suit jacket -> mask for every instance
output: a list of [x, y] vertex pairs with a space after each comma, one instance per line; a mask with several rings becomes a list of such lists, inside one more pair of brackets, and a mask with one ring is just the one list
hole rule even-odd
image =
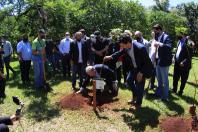
[[[78, 64], [79, 56], [79, 51], [78, 44], [76, 40], [72, 41], [74, 42], [71, 42], [70, 48], [70, 52], [73, 63], [77, 65]], [[87, 64], [88, 59], [89, 55], [89, 50], [88, 46], [86, 42], [82, 40], [81, 42], [82, 44], [82, 56], [83, 64]]]
[[[176, 60], [176, 55], [175, 56], [175, 62], [176, 64], [180, 64], [181, 62], [185, 65], [184, 66], [183, 68], [187, 70], [191, 69], [192, 61], [192, 48], [189, 47], [188, 42], [186, 39], [183, 45], [182, 45], [180, 53], [178, 58]], [[177, 52], [179, 45], [180, 41], [179, 40], [177, 47], [176, 53], [178, 53]]]
[[[137, 67], [137, 71], [143, 73], [144, 77], [148, 78], [151, 77], [153, 69], [153, 66], [148, 54], [146, 50], [146, 47], [140, 43], [139, 43], [135, 41], [134, 41], [132, 45], [134, 49], [134, 54], [135, 60]], [[113, 54], [112, 57], [113, 59], [117, 60], [120, 56], [128, 54], [127, 49], [125, 49], [120, 51], [119, 51]], [[131, 69], [134, 69], [134, 67], [132, 63], [132, 60], [130, 59], [131, 60], [130, 65], [131, 63]]]
[[170, 66], [172, 63], [172, 51], [171, 53], [172, 47], [172, 41], [169, 36], [170, 35], [168, 35], [164, 33], [163, 32], [162, 38], [161, 36], [160, 42], [163, 43], [163, 46], [159, 46], [158, 51], [158, 57], [159, 55], [158, 61], [158, 65], [162, 66], [162, 67], [166, 66]]

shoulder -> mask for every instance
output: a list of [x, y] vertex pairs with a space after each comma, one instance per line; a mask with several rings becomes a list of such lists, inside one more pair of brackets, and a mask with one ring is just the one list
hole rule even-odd
[[140, 49], [145, 48], [145, 46], [144, 45], [140, 43], [135, 40], [136, 41], [131, 42], [133, 43], [134, 47]]

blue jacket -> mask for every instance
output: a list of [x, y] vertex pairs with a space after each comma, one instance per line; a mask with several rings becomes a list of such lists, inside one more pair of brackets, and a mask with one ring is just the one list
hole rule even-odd
[[[137, 66], [137, 70], [142, 73], [143, 73], [144, 77], [148, 78], [151, 77], [153, 69], [153, 66], [148, 54], [145, 46], [138, 42], [134, 41], [133, 40], [133, 45], [132, 45], [134, 49], [134, 53], [135, 61]], [[113, 59], [117, 60], [120, 56], [128, 54], [126, 49], [119, 51], [113, 54], [112, 57]], [[130, 65], [131, 63], [131, 69], [133, 69], [134, 68], [132, 62], [131, 58], [130, 61], [131, 59]]]
[[160, 42], [163, 43], [163, 46], [159, 46], [158, 50], [158, 54], [159, 58], [158, 59], [158, 65], [163, 67], [168, 66], [170, 66], [172, 63], [172, 51], [171, 53], [172, 47], [172, 41], [170, 37], [168, 37], [170, 36], [164, 33], [161, 38]]

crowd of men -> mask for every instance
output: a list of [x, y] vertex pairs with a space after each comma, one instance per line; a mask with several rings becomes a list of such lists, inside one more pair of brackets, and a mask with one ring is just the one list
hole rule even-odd
[[[82, 93], [82, 94], [86, 93], [87, 88], [86, 87], [91, 77], [92, 78], [104, 78], [111, 92], [114, 96], [118, 96], [118, 90], [115, 86], [115, 82], [121, 83], [121, 79], [122, 73], [124, 78], [124, 84], [132, 90], [132, 99], [127, 103], [131, 104], [131, 109], [134, 110], [141, 107], [145, 85], [145, 80], [149, 79], [150, 89], [155, 89], [155, 95], [164, 101], [168, 101], [169, 91], [170, 89], [168, 76], [170, 64], [174, 63], [173, 87], [172, 92], [177, 93], [178, 82], [181, 77], [181, 85], [178, 94], [182, 95], [186, 84], [191, 67], [192, 51], [194, 44], [186, 34], [182, 33], [178, 36], [177, 50], [174, 56], [172, 54], [173, 43], [170, 36], [164, 32], [162, 26], [157, 24], [152, 27], [151, 40], [148, 42], [140, 31], [136, 31], [133, 35], [129, 30], [125, 30], [123, 34], [118, 37], [111, 32], [110, 38], [106, 38], [102, 36], [100, 31], [96, 31], [88, 38], [84, 29], [77, 31], [72, 38], [70, 33], [66, 31], [64, 39], [56, 44], [52, 41], [45, 41], [45, 32], [42, 28], [38, 31], [38, 35], [33, 42], [30, 42], [27, 34], [22, 35], [22, 40], [20, 40], [17, 45], [17, 52], [19, 59], [21, 74], [21, 79], [23, 84], [29, 84], [31, 80], [30, 75], [31, 62], [33, 63], [34, 79], [34, 88], [38, 90], [43, 88], [44, 83], [46, 80], [45, 74], [47, 70], [44, 63], [51, 63], [52, 69], [55, 73], [61, 70], [62, 76], [67, 79], [71, 77], [72, 81], [72, 88], [73, 92]], [[8, 41], [6, 36], [1, 36], [0, 61], [0, 98], [5, 98], [5, 90], [6, 80], [9, 80], [9, 70], [13, 71], [14, 78], [17, 74], [10, 65], [11, 55], [13, 50], [10, 42]], [[156, 89], [155, 88], [155, 78], [157, 78], [158, 85]], [[76, 82], [79, 78], [79, 89], [77, 89]], [[6, 70], [6, 77], [4, 74], [4, 63]]]

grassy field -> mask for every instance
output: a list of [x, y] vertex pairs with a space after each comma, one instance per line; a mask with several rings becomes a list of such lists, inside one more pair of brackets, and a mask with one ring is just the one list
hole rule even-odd
[[[7, 82], [6, 91], [7, 96], [5, 100], [0, 100], [0, 116], [6, 115], [10, 115], [14, 114], [17, 107], [12, 101], [11, 97], [15, 95], [22, 99], [25, 103], [24, 115], [21, 120], [21, 123], [17, 123], [13, 126], [10, 126], [12, 132], [13, 131], [49, 132], [55, 131], [60, 132], [89, 132], [87, 131], [96, 132], [102, 131], [109, 132], [114, 132], [143, 131], [161, 131], [160, 126], [159, 128], [160, 121], [168, 116], [179, 116], [189, 118], [190, 116], [188, 112], [190, 104], [194, 102], [197, 104], [198, 95], [194, 101], [193, 97], [194, 93], [194, 88], [196, 87], [192, 70], [191, 71], [189, 79], [184, 92], [184, 95], [180, 97], [174, 94], [170, 94], [170, 101], [166, 103], [153, 98], [146, 94], [143, 101], [143, 106], [141, 110], [136, 112], [132, 112], [128, 111], [129, 107], [126, 102], [131, 98], [131, 92], [127, 88], [121, 87], [119, 95], [116, 100], [112, 103], [112, 107], [104, 110], [97, 113], [91, 110], [87, 112], [82, 109], [76, 110], [64, 110], [60, 108], [57, 104], [64, 95], [71, 93], [71, 82], [67, 80], [59, 79], [62, 77], [54, 77], [54, 79], [51, 79], [51, 85], [54, 90], [47, 95], [43, 92], [33, 90], [31, 84], [27, 86], [22, 85], [20, 79], [20, 73], [19, 69], [18, 62], [14, 62], [11, 64], [17, 71], [18, 75], [16, 78], [12, 78]], [[198, 74], [198, 70], [196, 66], [198, 63], [198, 58], [193, 58], [193, 66], [195, 70], [196, 75]], [[170, 86], [172, 89], [172, 79], [173, 67], [171, 67], [170, 72], [169, 81], [170, 79]], [[153, 93], [153, 91], [149, 90], [148, 93]]]

